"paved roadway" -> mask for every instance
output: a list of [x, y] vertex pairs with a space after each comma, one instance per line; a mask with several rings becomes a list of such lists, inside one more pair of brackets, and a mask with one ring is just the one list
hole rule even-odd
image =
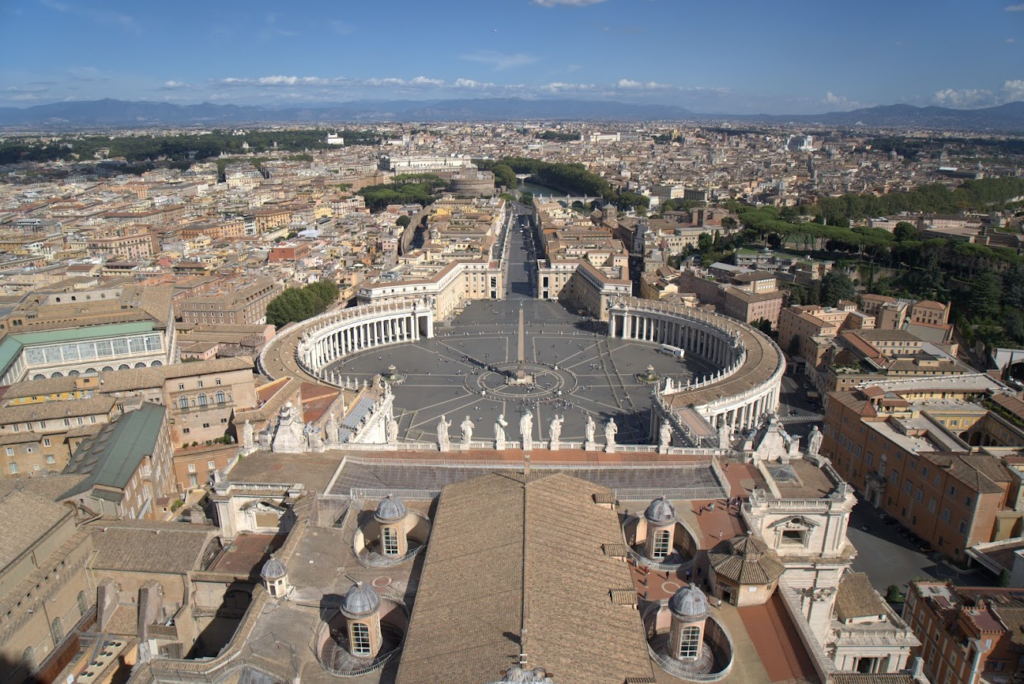
[[[650, 364], [658, 374], [683, 382], [697, 374], [711, 373], [712, 367], [694, 359], [681, 362], [659, 352], [659, 345], [606, 338], [605, 326], [558, 303], [533, 299], [536, 245], [535, 232], [514, 227], [510, 235], [505, 300], [472, 302], [447, 325], [435, 325], [435, 339], [356, 353], [330, 367], [346, 378], [364, 380], [394, 364], [405, 380], [394, 389], [401, 441], [435, 441], [437, 420], [444, 414], [452, 424], [450, 431], [453, 442], [461, 439], [460, 425], [467, 416], [475, 425], [473, 440], [493, 440], [495, 420], [502, 413], [509, 424], [505, 431], [509, 440], [520, 440], [520, 418], [527, 409], [533, 413], [533, 439], [548, 440], [549, 421], [556, 414], [564, 415], [561, 441], [583, 441], [587, 414], [598, 423], [597, 438], [604, 443], [604, 423], [614, 416], [618, 429], [616, 441], [621, 444], [649, 443], [650, 387], [635, 377]], [[559, 367], [559, 371], [539, 375], [535, 392], [505, 388], [499, 374], [486, 371], [487, 366], [515, 362], [518, 312], [521, 306], [525, 314], [527, 362]], [[505, 396], [481, 396], [478, 391], [482, 382]]]

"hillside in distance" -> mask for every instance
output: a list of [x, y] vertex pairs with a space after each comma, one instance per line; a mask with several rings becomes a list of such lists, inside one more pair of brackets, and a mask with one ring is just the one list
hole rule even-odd
[[24, 108], [0, 108], [0, 126], [69, 128], [103, 126], [208, 125], [240, 123], [321, 123], [361, 121], [493, 121], [539, 119], [598, 120], [679, 120], [693, 118], [694, 114], [682, 108], [662, 105], [644, 105], [576, 100], [528, 100], [515, 98], [420, 101], [366, 101], [287, 108], [212, 104], [182, 105], [154, 102], [133, 102], [110, 99], [40, 105]]
[[931, 106], [923, 107], [901, 104], [809, 115], [760, 115], [698, 114], [677, 106], [563, 99], [537, 100], [514, 98], [480, 98], [469, 99], [417, 101], [410, 100], [380, 101], [365, 100], [343, 103], [276, 108], [247, 105], [223, 105], [207, 103], [188, 105], [142, 101], [102, 100], [55, 103], [21, 108], [0, 108], [0, 127], [59, 129], [108, 127], [200, 126], [265, 123], [328, 124], [344, 122], [520, 121], [525, 120], [622, 121], [727, 121], [810, 124], [842, 127], [855, 127], [1024, 132], [1024, 102], [1014, 102], [988, 108], [968, 110]]

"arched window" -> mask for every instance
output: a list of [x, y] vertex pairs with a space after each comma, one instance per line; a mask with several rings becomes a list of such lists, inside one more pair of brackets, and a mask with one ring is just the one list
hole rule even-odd
[[103, 372], [109, 372], [113, 371], [113, 368], [110, 366], [104, 366], [102, 369]]
[[658, 560], [662, 559], [669, 555], [669, 540], [670, 532], [666, 529], [655, 531], [655, 535], [653, 549], [653, 559]]
[[45, 379], [45, 375], [41, 374], [35, 374], [32, 379], [35, 381]]
[[399, 550], [397, 531], [392, 527], [384, 527], [382, 530], [382, 536], [383, 552], [385, 556], [398, 556]]
[[82, 615], [83, 617], [88, 610], [88, 603], [85, 591], [83, 590], [78, 593], [77, 598], [77, 603], [81, 617]]
[[203, 407], [207, 406], [207, 398], [205, 394], [202, 394], [198, 395], [198, 402], [199, 406]]
[[223, 404], [225, 401], [225, 395], [222, 391], [218, 391], [216, 394], [216, 403], [219, 404]]
[[137, 362], [134, 367], [137, 369], [147, 367], [145, 363], [143, 362]]
[[34, 649], [33, 647], [29, 646], [24, 650], [22, 658], [22, 664], [30, 673], [36, 670], [37, 666]]
[[63, 374], [60, 372], [55, 372], [51, 374], [51, 378], [59, 378], [63, 377]]
[[369, 629], [365, 623], [353, 623], [351, 627], [352, 643], [352, 651], [354, 655], [369, 656], [371, 652]]
[[126, 370], [130, 369], [130, 366], [127, 364], [120, 364], [118, 368], [118, 370]]
[[179, 399], [179, 406], [181, 410], [187, 410], [189, 407], [189, 402], [187, 397], [181, 396]]
[[51, 626], [51, 635], [55, 646], [61, 642], [64, 636], [62, 625], [60, 616], [53, 619]]
[[679, 656], [680, 659], [696, 659], [700, 649], [700, 640], [701, 628], [694, 626], [687, 626], [682, 628], [680, 643]]
[[151, 364], [151, 367], [155, 367], [162, 366], [162, 362], [158, 360], [154, 360]]
[[78, 370], [70, 370], [68, 374], [69, 377], [78, 377], [80, 374]]

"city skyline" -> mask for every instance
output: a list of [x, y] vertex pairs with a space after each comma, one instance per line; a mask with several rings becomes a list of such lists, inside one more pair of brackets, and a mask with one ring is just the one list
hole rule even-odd
[[362, 100], [425, 100], [491, 97], [562, 98], [677, 105], [697, 112], [793, 114], [839, 111], [893, 103], [973, 108], [1024, 100], [1024, 71], [1020, 54], [1024, 39], [1024, 5], [1010, 2], [860, 3], [856, 12], [799, 1], [780, 7], [740, 1], [725, 15], [720, 6], [684, 6], [661, 0], [495, 0], [481, 13], [478, 4], [458, 0], [427, 8], [407, 2], [390, 2], [386, 12], [368, 5], [339, 8], [314, 1], [288, 14], [270, 2], [210, 7], [188, 2], [169, 7], [110, 2], [39, 0], [1, 8], [0, 35], [12, 54], [33, 55], [0, 68], [0, 106], [22, 107], [61, 101], [111, 98], [191, 104], [207, 101], [220, 104], [305, 105]]

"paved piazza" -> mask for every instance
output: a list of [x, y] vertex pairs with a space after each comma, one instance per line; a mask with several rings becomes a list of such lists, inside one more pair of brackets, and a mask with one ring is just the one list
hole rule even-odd
[[[366, 381], [394, 366], [402, 381], [395, 386], [395, 409], [402, 441], [436, 441], [436, 424], [443, 413], [450, 422], [453, 440], [459, 440], [461, 424], [468, 415], [475, 425], [473, 440], [492, 439], [496, 419], [502, 413], [509, 425], [505, 430], [510, 440], [520, 440], [519, 420], [526, 409], [533, 411], [534, 440], [547, 440], [549, 422], [556, 413], [564, 416], [561, 441], [583, 441], [587, 413], [598, 423], [598, 441], [603, 442], [603, 423], [613, 416], [618, 424], [617, 444], [648, 444], [652, 386], [636, 377], [651, 364], [659, 376], [681, 381], [712, 372], [711, 365], [695, 360], [678, 361], [660, 352], [657, 344], [607, 338], [604, 325], [572, 313], [556, 302], [528, 299], [514, 295], [506, 301], [474, 301], [448, 325], [435, 327], [436, 338], [355, 353], [329, 367], [344, 377]], [[487, 368], [515, 367], [518, 311], [521, 302], [524, 310], [527, 372], [534, 375], [534, 386], [506, 386], [504, 374]]]
[[[348, 378], [368, 381], [376, 374], [385, 374], [393, 363], [402, 382], [395, 386], [395, 409], [402, 441], [436, 442], [436, 425], [443, 414], [451, 423], [452, 441], [459, 441], [462, 423], [468, 415], [475, 425], [473, 440], [492, 440], [496, 419], [503, 414], [508, 426], [504, 429], [509, 440], [521, 440], [520, 420], [526, 409], [533, 412], [533, 440], [549, 440], [549, 423], [554, 414], [564, 415], [561, 441], [584, 441], [587, 414], [597, 422], [597, 442], [604, 443], [603, 424], [613, 416], [618, 424], [617, 444], [650, 444], [649, 431], [652, 387], [637, 378], [650, 364], [660, 377], [670, 376], [680, 382], [718, 370], [701, 360], [678, 360], [659, 352], [660, 344], [608, 338], [606, 325], [570, 311], [559, 302], [533, 299], [537, 246], [533, 243], [533, 231], [513, 229], [508, 241], [508, 265], [506, 299], [472, 301], [448, 323], [435, 324], [435, 338], [354, 353], [329, 366], [327, 370]], [[534, 376], [534, 386], [507, 386], [502, 370], [516, 366], [518, 317], [520, 306], [524, 313], [526, 371]]]

